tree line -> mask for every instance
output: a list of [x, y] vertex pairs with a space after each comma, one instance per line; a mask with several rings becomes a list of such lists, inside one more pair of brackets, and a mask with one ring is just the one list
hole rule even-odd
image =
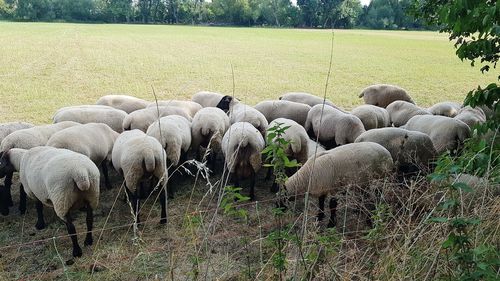
[[426, 27], [406, 12], [415, 0], [372, 0], [368, 6], [362, 6], [359, 0], [296, 0], [295, 4], [288, 0], [131, 0], [0, 0], [0, 19], [26, 21], [57, 21], [80, 22], [131, 23], [197, 24], [248, 26], [304, 27], [313, 28], [343, 28], [362, 27], [376, 29], [417, 29]]

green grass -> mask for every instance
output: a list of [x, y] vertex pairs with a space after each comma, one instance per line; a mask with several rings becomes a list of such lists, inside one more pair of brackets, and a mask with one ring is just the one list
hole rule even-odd
[[[261, 100], [275, 98], [286, 91], [304, 91], [319, 95], [323, 95], [330, 54], [331, 31], [325, 30], [308, 30], [172, 26], [21, 23], [0, 22], [0, 93], [2, 100], [0, 121], [24, 120], [39, 123], [49, 122], [54, 111], [63, 106], [95, 102], [98, 97], [110, 93], [125, 93], [152, 100], [152, 85], [160, 98], [188, 98], [200, 89], [232, 93], [231, 63], [234, 67], [236, 95], [251, 105]], [[426, 106], [445, 100], [462, 101], [467, 92], [478, 85], [494, 80], [494, 74], [482, 75], [479, 70], [456, 58], [452, 44], [445, 35], [432, 32], [337, 30], [335, 36], [332, 77], [327, 96], [336, 103], [348, 109], [362, 102], [357, 96], [364, 87], [376, 83], [393, 83], [406, 88], [420, 105]]]

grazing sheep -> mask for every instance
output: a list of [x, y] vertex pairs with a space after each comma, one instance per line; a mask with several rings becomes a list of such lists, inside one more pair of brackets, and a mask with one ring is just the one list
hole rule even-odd
[[339, 193], [345, 191], [354, 185], [365, 186], [369, 185], [373, 179], [383, 178], [387, 176], [393, 169], [394, 164], [390, 153], [382, 146], [376, 143], [370, 142], [347, 144], [319, 154], [316, 159], [311, 158], [300, 168], [298, 172], [291, 176], [285, 183], [285, 189], [288, 195], [293, 196], [305, 194], [307, 191], [311, 196], [319, 198], [320, 212], [317, 219], [321, 220], [324, 216], [324, 202], [328, 193], [333, 196], [330, 202], [330, 209], [331, 213], [329, 226], [335, 226], [336, 207], [337, 203], [335, 197]]
[[471, 132], [467, 124], [457, 119], [436, 115], [418, 115], [411, 118], [403, 128], [404, 129], [412, 131], [418, 131], [427, 134], [431, 139], [438, 154], [440, 154], [447, 150], [454, 151], [458, 149], [465, 140], [471, 136]]
[[141, 180], [153, 176], [163, 187], [160, 191], [160, 196], [161, 214], [160, 223], [164, 224], [167, 220], [166, 213], [165, 192], [168, 175], [166, 164], [166, 154], [158, 140], [145, 134], [145, 133], [139, 130], [124, 131], [116, 140], [112, 152], [112, 162], [115, 169], [119, 173], [125, 177], [125, 190], [133, 208], [136, 222], [139, 222], [139, 209], [140, 205], [139, 190], [139, 184], [142, 186]]
[[285, 118], [293, 120], [302, 126], [304, 125], [307, 118], [307, 114], [311, 108], [310, 106], [305, 104], [290, 101], [282, 100], [277, 101], [263, 101], [254, 106], [255, 110], [256, 109], [264, 115], [268, 122], [270, 122], [278, 118]]
[[256, 174], [260, 169], [262, 165], [261, 157], [261, 153], [265, 146], [265, 142], [259, 131], [251, 124], [247, 122], [235, 122], [226, 132], [222, 140], [222, 150], [225, 157], [225, 163], [232, 177], [235, 181], [235, 186], [240, 186], [239, 179], [250, 178], [250, 196], [251, 200], [255, 200], [254, 188], [255, 184], [255, 178]]
[[377, 85], [372, 85], [362, 90], [361, 95], [360, 93], [359, 98], [364, 98], [365, 104], [369, 104], [385, 108], [390, 104], [395, 101], [400, 100], [415, 104], [405, 89], [399, 87], [394, 85], [382, 84], [375, 84]]
[[325, 147], [313, 140], [309, 138], [308, 141], [308, 159], [314, 156], [314, 155], [318, 155], [326, 151]]
[[168, 106], [162, 106], [158, 107], [147, 107], [147, 108], [135, 111], [128, 115], [123, 121], [122, 126], [123, 130], [129, 130], [138, 129], [144, 132], [146, 132], [149, 126], [160, 118], [171, 115], [179, 115], [191, 121], [191, 117], [188, 115], [184, 109], [178, 107]]
[[199, 104], [203, 107], [216, 107], [224, 96], [223, 94], [212, 92], [206, 91], [202, 91], [197, 93], [192, 96], [191, 100]]
[[84, 105], [78, 106], [64, 107], [60, 109], [54, 114], [53, 119], [54, 123], [59, 123], [63, 121], [72, 121], [77, 122], [82, 124], [91, 123], [103, 123], [108, 125], [115, 131], [119, 133], [123, 131], [122, 126], [124, 120], [127, 115], [125, 111], [114, 108], [109, 106], [99, 105]]
[[461, 121], [465, 123], [472, 129], [474, 125], [481, 124], [485, 122], [486, 122], [486, 116], [483, 110], [479, 107], [471, 108], [473, 107], [467, 106], [462, 108], [458, 111], [458, 113], [454, 118]]
[[229, 96], [224, 96], [221, 100], [217, 106], [219, 108], [226, 112], [229, 112], [230, 122], [232, 124], [239, 122], [247, 122], [253, 125], [261, 134], [263, 136], [265, 135], [268, 125], [268, 121], [264, 115], [256, 109], [250, 106], [246, 105], [235, 99]]
[[126, 113], [130, 113], [137, 110], [146, 108], [150, 102], [144, 100], [136, 97], [125, 95], [105, 95], [97, 100], [96, 105], [102, 105], [109, 106], [117, 109], [125, 111]]
[[391, 103], [386, 108], [389, 113], [391, 122], [395, 127], [400, 127], [407, 123], [410, 118], [417, 115], [430, 115], [431, 113], [426, 110], [419, 107], [411, 103], [404, 101], [399, 100]]
[[197, 112], [204, 107], [197, 103], [192, 101], [176, 100], [161, 100], [161, 101], [149, 103], [148, 107], [165, 106], [172, 106], [181, 108], [185, 110], [187, 114], [191, 117], [194, 117]]
[[23, 129], [26, 129], [34, 127], [34, 125], [29, 123], [23, 122], [8, 122], [10, 123], [6, 123], [0, 124], [0, 142], [8, 135], [15, 131]]
[[386, 109], [372, 105], [362, 105], [352, 109], [351, 113], [359, 118], [362, 122], [366, 131], [367, 130], [378, 128], [386, 127], [390, 126], [390, 117], [388, 112]]
[[113, 130], [108, 125], [101, 123], [89, 123], [73, 126], [59, 131], [51, 136], [46, 145], [48, 146], [59, 148], [63, 148], [80, 153], [90, 158], [97, 166], [102, 168], [103, 174], [105, 181], [105, 185], [109, 190], [111, 187], [108, 176], [107, 162], [111, 160], [111, 155], [114, 143], [119, 134]]
[[380, 144], [390, 152], [394, 162], [397, 167], [399, 172], [403, 174], [415, 173], [421, 170], [427, 170], [432, 161], [437, 155], [437, 154], [432, 141], [428, 135], [420, 132], [407, 130], [399, 128], [381, 128], [367, 131], [360, 135], [355, 141], [356, 143], [363, 142], [374, 142]]
[[305, 129], [299, 124], [293, 120], [284, 118], [278, 118], [269, 123], [269, 128], [275, 127], [279, 124], [281, 124], [281, 128], [288, 127], [284, 132], [281, 137], [286, 141], [290, 143], [285, 149], [285, 153], [290, 159], [294, 159], [300, 163], [304, 163], [307, 161], [309, 154], [309, 148], [308, 144], [309, 138]]
[[461, 104], [454, 102], [446, 101], [444, 102], [440, 102], [436, 104], [435, 104], [427, 109], [431, 114], [436, 115], [440, 115], [450, 117], [455, 117], [462, 106]]
[[312, 107], [319, 104], [323, 104], [323, 102], [327, 105], [331, 106], [339, 110], [344, 111], [335, 105], [329, 100], [328, 99], [324, 100], [320, 97], [308, 93], [298, 92], [288, 92], [290, 93], [286, 93], [279, 97], [279, 100], [296, 102], [298, 103], [302, 103], [308, 105]]
[[314, 139], [319, 136], [319, 141], [327, 147], [333, 147], [353, 142], [361, 133], [365, 132], [364, 126], [360, 119], [352, 114], [344, 113], [332, 107], [324, 107], [321, 105], [317, 105], [312, 107], [308, 114], [308, 116], [304, 127], [309, 134], [316, 136]]
[[175, 168], [183, 157], [180, 156], [186, 154], [191, 145], [191, 123], [184, 117], [176, 115], [169, 115], [161, 118], [150, 125], [146, 133], [148, 135], [158, 140], [166, 152], [167, 159]]
[[[66, 149], [62, 149], [45, 146], [40, 146], [28, 150], [13, 148], [6, 153], [6, 160], [12, 163], [20, 172], [20, 180], [27, 195], [36, 201], [37, 217], [36, 229], [46, 228], [43, 213], [43, 205], [53, 207], [57, 216], [64, 221], [73, 245], [73, 257], [82, 257], [82, 250], [78, 244], [76, 231], [71, 214], [72, 211], [84, 208], [86, 212], [87, 235], [84, 242], [85, 246], [92, 245], [93, 210], [97, 207], [99, 198], [99, 171], [95, 164], [86, 156]], [[5, 194], [0, 195], [4, 198]]]
[[193, 119], [191, 129], [192, 140], [191, 145], [197, 152], [197, 156], [199, 156], [200, 148], [201, 147], [212, 149], [209, 158], [209, 162], [212, 166], [212, 170], [215, 168], [216, 154], [221, 152], [221, 146], [222, 138], [230, 126], [230, 122], [229, 118], [223, 110], [215, 107], [206, 107], [197, 112]]

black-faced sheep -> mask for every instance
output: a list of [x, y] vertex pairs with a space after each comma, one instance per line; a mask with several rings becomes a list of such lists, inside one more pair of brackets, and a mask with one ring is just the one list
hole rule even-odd
[[377, 128], [387, 127], [390, 126], [390, 117], [388, 111], [385, 109], [377, 106], [371, 105], [365, 104], [367, 105], [362, 105], [355, 108], [350, 113], [354, 115], [360, 119], [364, 126], [365, 130], [369, 130]]
[[389, 113], [391, 122], [393, 126], [398, 127], [402, 126], [408, 122], [408, 120], [417, 115], [430, 115], [431, 113], [426, 110], [415, 105], [415, 104], [404, 101], [399, 100], [391, 103], [386, 108]]
[[361, 133], [365, 132], [364, 126], [359, 118], [351, 114], [345, 113], [332, 107], [320, 105], [316, 105], [309, 111], [305, 126], [304, 127], [309, 135], [314, 135], [314, 139], [319, 138], [319, 142], [323, 144], [328, 148], [353, 142]]
[[91, 123], [103, 123], [108, 125], [115, 131], [119, 133], [123, 131], [122, 125], [125, 118], [128, 114], [124, 111], [109, 106], [99, 105], [82, 105], [76, 106], [64, 107], [60, 109], [54, 114], [53, 119], [54, 123], [59, 123], [63, 121], [72, 121], [77, 122], [82, 124]]
[[178, 115], [183, 117], [190, 121], [191, 121], [191, 118], [187, 112], [183, 109], [178, 107], [170, 106], [162, 106], [156, 107], [148, 107], [147, 108], [135, 111], [128, 115], [123, 121], [122, 126], [123, 130], [129, 130], [138, 129], [144, 132], [146, 132], [149, 126], [160, 118], [171, 115]]
[[454, 102], [447, 101], [443, 102], [440, 102], [435, 104], [427, 109], [431, 114], [436, 115], [440, 115], [450, 117], [455, 117], [462, 106], [460, 103]]
[[166, 214], [166, 201], [165, 192], [168, 175], [166, 164], [167, 155], [158, 140], [145, 134], [145, 133], [139, 130], [124, 131], [116, 140], [112, 152], [112, 160], [114, 168], [125, 178], [125, 190], [132, 205], [135, 216], [135, 221], [139, 222], [140, 199], [139, 194], [140, 185], [142, 186], [141, 180], [154, 176], [162, 188], [161, 187], [160, 194], [161, 216], [160, 223], [166, 223], [167, 219]]
[[97, 100], [96, 105], [102, 105], [109, 106], [117, 109], [125, 111], [126, 113], [130, 113], [134, 111], [146, 108], [150, 102], [136, 97], [125, 95], [105, 95]]
[[278, 118], [285, 118], [290, 119], [296, 122], [302, 126], [304, 125], [307, 118], [307, 114], [311, 108], [310, 106], [305, 104], [290, 101], [282, 100], [277, 101], [262, 101], [253, 107], [263, 114], [268, 122], [270, 122]]
[[[20, 180], [27, 195], [37, 201], [36, 206], [38, 219], [36, 225], [37, 230], [45, 228], [45, 223], [43, 213], [43, 205], [52, 207], [59, 218], [64, 221], [73, 244], [73, 257], [79, 257], [83, 254], [78, 242], [71, 212], [84, 208], [86, 213], [87, 232], [84, 245], [92, 245], [93, 210], [97, 207], [99, 198], [99, 172], [97, 167], [88, 157], [70, 150], [41, 146], [29, 150], [19, 149], [10, 149], [3, 160], [11, 162], [20, 172]], [[6, 195], [2, 194], [2, 198]]]
[[414, 103], [414, 102], [409, 95], [406, 90], [400, 87], [394, 85], [383, 84], [379, 84], [375, 85], [372, 85], [362, 90], [358, 98], [364, 98], [365, 104], [369, 104], [385, 108], [390, 104], [395, 101], [400, 100], [405, 101], [410, 103]]
[[119, 134], [113, 130], [108, 125], [101, 123], [87, 123], [70, 127], [57, 132], [51, 136], [46, 145], [58, 148], [63, 148], [80, 153], [88, 157], [99, 167], [101, 167], [105, 181], [105, 185], [109, 190], [111, 186], [108, 175], [107, 162], [111, 160], [111, 155], [114, 143]]
[[317, 217], [321, 220], [324, 216], [324, 203], [327, 195], [330, 193], [333, 197], [330, 202], [330, 209], [331, 213], [329, 226], [335, 226], [336, 207], [337, 203], [335, 197], [337, 194], [355, 186], [366, 186], [370, 184], [372, 180], [386, 177], [393, 169], [394, 164], [390, 153], [382, 146], [376, 143], [369, 142], [359, 143], [347, 144], [325, 152], [318, 154], [316, 158], [312, 157], [293, 175], [287, 180], [284, 187], [288, 196], [304, 195], [308, 191], [310, 195], [319, 199], [320, 212]]
[[235, 182], [236, 186], [239, 186], [239, 179], [250, 178], [250, 198], [255, 201], [255, 195], [254, 190], [256, 173], [259, 171], [262, 165], [261, 157], [261, 153], [265, 146], [265, 142], [260, 132], [251, 124], [247, 122], [237, 122], [232, 124], [225, 134], [222, 140], [222, 150], [225, 157], [226, 166]]
[[431, 139], [438, 154], [440, 154], [448, 150], [452, 152], [460, 148], [460, 147], [466, 139], [470, 137], [471, 133], [470, 128], [463, 121], [448, 117], [436, 115], [418, 115], [411, 118], [402, 128], [411, 131], [418, 131], [427, 134]]

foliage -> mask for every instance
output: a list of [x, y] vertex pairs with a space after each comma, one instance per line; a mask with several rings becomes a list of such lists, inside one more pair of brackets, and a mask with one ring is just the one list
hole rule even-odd
[[250, 197], [245, 196], [240, 193], [242, 188], [231, 186], [226, 186], [224, 192], [225, 190], [223, 197], [219, 206], [224, 210], [224, 214], [238, 218], [242, 218], [246, 221], [248, 218], [248, 211], [242, 208], [237, 206], [237, 204], [249, 201]]
[[407, 13], [413, 0], [404, 0], [400, 1], [396, 0], [374, 0], [370, 2], [369, 6], [364, 9], [364, 12], [360, 19], [360, 24], [366, 27], [376, 29], [398, 29], [402, 28], [407, 29], [423, 28], [424, 27], [421, 22], [417, 20], [411, 15]]

